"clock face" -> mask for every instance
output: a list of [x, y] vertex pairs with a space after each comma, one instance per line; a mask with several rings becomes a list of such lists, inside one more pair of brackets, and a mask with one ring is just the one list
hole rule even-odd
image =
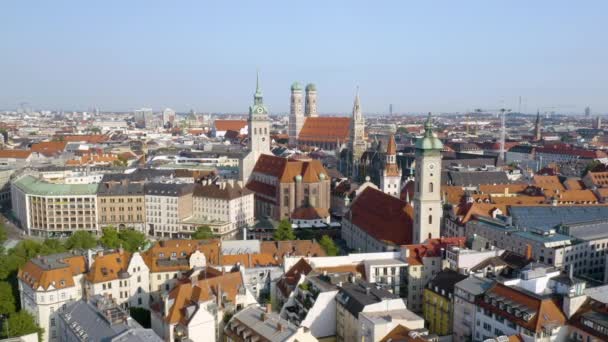
[[435, 164], [434, 163], [430, 163], [428, 166], [429, 169], [432, 170], [435, 168]]
[[265, 141], [265, 137], [263, 137], [261, 139], [263, 143]]
[[261, 107], [258, 107], [257, 112], [259, 113], [263, 113], [264, 111], [265, 110]]

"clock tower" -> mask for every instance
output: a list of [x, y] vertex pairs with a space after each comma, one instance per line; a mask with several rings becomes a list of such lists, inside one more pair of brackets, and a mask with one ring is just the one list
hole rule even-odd
[[268, 117], [268, 111], [263, 102], [263, 97], [259, 82], [259, 74], [258, 72], [256, 83], [256, 90], [254, 94], [254, 105], [249, 107], [248, 130], [248, 151], [239, 160], [239, 178], [246, 184], [260, 155], [263, 154], [271, 154], [270, 147], [270, 127]]
[[254, 104], [249, 109], [248, 127], [249, 145], [249, 151], [256, 154], [256, 161], [260, 154], [270, 154], [269, 128], [268, 111], [263, 102], [263, 96], [259, 82], [259, 72], [256, 81], [256, 90], [254, 94]]
[[441, 151], [443, 147], [442, 143], [432, 132], [433, 125], [430, 112], [428, 118], [425, 124], [425, 131], [424, 136], [416, 141], [415, 150], [415, 184], [413, 204], [414, 212], [413, 243], [422, 243], [430, 238], [436, 238], [440, 237], [440, 229], [442, 214], [442, 208], [440, 191], [441, 177]]

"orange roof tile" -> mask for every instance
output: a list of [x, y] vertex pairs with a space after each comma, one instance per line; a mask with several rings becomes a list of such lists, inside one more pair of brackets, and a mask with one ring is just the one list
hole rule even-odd
[[544, 189], [557, 190], [565, 190], [564, 186], [562, 184], [557, 176], [549, 176], [535, 175], [534, 178], [534, 184], [539, 187]]
[[413, 208], [404, 201], [373, 188], [367, 187], [363, 192], [356, 197], [349, 210], [347, 216], [352, 223], [377, 240], [398, 245], [410, 244], [412, 240]]
[[604, 187], [608, 186], [608, 172], [588, 172], [586, 176], [590, 178], [593, 184], [598, 187]]
[[570, 178], [564, 182], [564, 186], [569, 190], [582, 190], [585, 188], [583, 183], [580, 179]]
[[389, 140], [386, 151], [386, 154], [391, 155], [396, 155], [397, 151], [397, 146], [395, 140], [394, 134], [391, 134]]
[[555, 198], [558, 202], [569, 203], [593, 203], [598, 201], [598, 199], [592, 190], [566, 190], [562, 191], [550, 190], [545, 190], [545, 196], [547, 199], [551, 199]]
[[344, 142], [348, 141], [350, 136], [350, 123], [351, 119], [348, 117], [307, 117], [303, 125], [298, 137], [299, 142], [303, 144], [321, 142], [327, 142], [336, 143], [337, 141]]
[[170, 265], [159, 265], [158, 260], [168, 260], [175, 253], [177, 259], [189, 258], [191, 254], [198, 250], [205, 255], [207, 263], [213, 265], [218, 265], [220, 262], [220, 244], [219, 240], [194, 240], [177, 239], [173, 240], [161, 240], [143, 254], [144, 260], [150, 269], [150, 272], [165, 272], [190, 270], [189, 264], [182, 265], [177, 263]]
[[555, 325], [560, 326], [566, 324], [566, 317], [561, 309], [561, 305], [553, 298], [545, 298], [541, 299], [502, 284], [497, 283], [485, 293], [509, 299], [510, 301], [520, 305], [520, 310], [526, 308], [535, 313], [531, 320], [526, 321], [510, 313], [505, 310], [501, 310], [495, 306], [485, 302], [482, 297], [476, 300], [477, 305], [489, 310], [495, 314], [503, 317], [510, 321], [526, 328], [534, 332], [538, 332], [542, 331], [542, 327], [546, 325]]
[[463, 247], [466, 242], [466, 237], [452, 237], [448, 238], [427, 239], [426, 243], [420, 244], [413, 244], [402, 246], [409, 250], [408, 263], [410, 265], [423, 265], [423, 258], [428, 257], [441, 257], [442, 249], [446, 249], [450, 246], [454, 246]]
[[87, 280], [93, 283], [105, 282], [118, 279], [121, 272], [127, 272], [129, 262], [131, 258], [131, 253], [127, 252], [114, 252], [106, 254], [94, 256], [94, 261], [89, 271], [86, 276]]
[[236, 298], [240, 289], [244, 286], [242, 276], [240, 272], [231, 272], [216, 277], [199, 280], [193, 284], [189, 282], [179, 285], [169, 293], [169, 299], [174, 301], [164, 320], [171, 324], [182, 323], [186, 323], [186, 308], [191, 305], [202, 302], [224, 297], [233, 303], [236, 303]]
[[214, 122], [214, 126], [217, 132], [218, 131], [226, 131], [230, 130], [235, 131], [239, 131], [243, 128], [248, 125], [247, 121], [245, 120], [215, 120]]
[[63, 152], [68, 142], [62, 141], [50, 141], [48, 142], [44, 142], [33, 144], [31, 147], [32, 152], [36, 152], [45, 155], [49, 156], [56, 155]]
[[28, 158], [31, 154], [32, 152], [28, 150], [0, 150], [0, 158], [9, 158], [20, 159], [24, 159]]
[[260, 248], [261, 253], [270, 254], [268, 255], [276, 256], [281, 263], [283, 260], [284, 256], [326, 256], [326, 254], [322, 247], [314, 240], [289, 240], [285, 241], [261, 241]]
[[295, 182], [296, 175], [302, 176], [302, 181], [306, 183], [319, 182], [321, 172], [325, 175], [328, 181], [327, 171], [319, 160], [293, 160], [264, 154], [259, 157], [254, 168], [253, 172], [257, 172], [279, 178], [280, 183], [286, 183]]
[[308, 262], [303, 258], [302, 258], [292, 266], [281, 278], [277, 283], [277, 287], [281, 292], [284, 297], [288, 297], [293, 290], [302, 275], [306, 275], [312, 271], [312, 268]]
[[18, 278], [30, 286], [34, 289], [41, 287], [46, 290], [51, 286], [57, 289], [70, 287], [75, 285], [73, 278], [76, 275], [84, 273], [86, 269], [86, 259], [82, 256], [68, 256], [60, 259], [59, 267], [53, 267], [45, 261], [47, 257], [43, 257], [29, 260], [18, 272]]
[[226, 255], [222, 255], [221, 260], [221, 265], [224, 266], [236, 265], [238, 264], [247, 267], [269, 266], [272, 265], [277, 266], [281, 264], [280, 261], [271, 254], [263, 253], [254, 253], [252, 254], [242, 254]]

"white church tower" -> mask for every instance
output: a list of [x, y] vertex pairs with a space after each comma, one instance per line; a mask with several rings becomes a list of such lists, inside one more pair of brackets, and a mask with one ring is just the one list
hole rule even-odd
[[261, 154], [271, 154], [270, 147], [270, 128], [267, 109], [263, 103], [263, 95], [260, 86], [258, 73], [256, 81], [256, 90], [254, 96], [254, 105], [249, 107], [248, 132], [249, 144], [248, 142], [249, 151], [247, 155], [240, 160], [240, 179], [246, 183], [258, 159]]
[[432, 118], [430, 112], [428, 118], [425, 124], [425, 130], [424, 137], [416, 141], [415, 150], [416, 165], [415, 174], [415, 184], [413, 204], [414, 212], [413, 243], [422, 243], [430, 238], [436, 238], [440, 237], [440, 229], [442, 214], [442, 208], [440, 192], [441, 176], [441, 151], [443, 147], [442, 142], [432, 133]]
[[387, 146], [386, 153], [385, 167], [380, 181], [380, 187], [383, 192], [392, 196], [399, 198], [401, 189], [401, 177], [402, 173], [397, 164], [396, 156], [397, 148], [395, 140], [394, 135], [391, 135]]

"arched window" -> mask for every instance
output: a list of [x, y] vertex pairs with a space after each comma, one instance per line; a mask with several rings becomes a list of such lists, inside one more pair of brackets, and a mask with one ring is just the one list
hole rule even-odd
[[428, 186], [429, 192], [432, 193], [434, 189], [434, 185], [431, 181]]
[[428, 223], [429, 225], [432, 224], [432, 215], [429, 215], [428, 218]]

